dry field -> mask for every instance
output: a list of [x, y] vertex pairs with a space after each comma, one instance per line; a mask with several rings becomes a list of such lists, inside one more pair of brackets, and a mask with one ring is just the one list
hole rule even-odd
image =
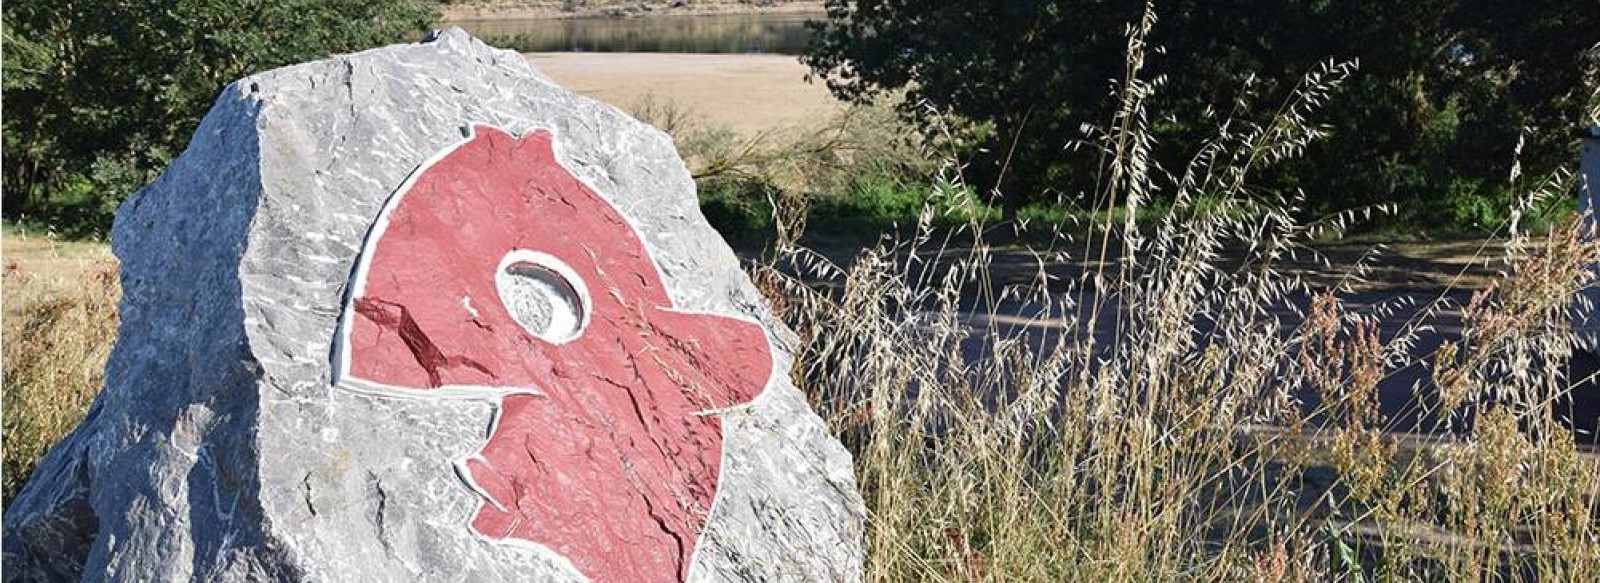
[[824, 8], [820, 0], [777, 0], [769, 2], [753, 2], [746, 0], [695, 0], [684, 2], [665, 0], [477, 0], [442, 6], [443, 23], [470, 20], [501, 19], [509, 20], [614, 17], [636, 16], [646, 14], [696, 15], [787, 12], [818, 12]]
[[[1594, 285], [1600, 245], [1572, 221], [1534, 234], [1523, 230], [1486, 248], [1472, 243], [1391, 247], [1376, 268], [1359, 248], [1324, 248], [1329, 264], [1310, 271], [1287, 257], [1304, 256], [1331, 234], [1251, 192], [1253, 173], [1296, 155], [1318, 132], [1304, 117], [1342, 76], [1332, 63], [1264, 123], [1245, 123], [1207, 143], [1216, 153], [1180, 170], [1194, 179], [1173, 185], [1148, 165], [1141, 84], [1127, 83], [1097, 148], [1107, 152], [1101, 200], [1128, 201], [1121, 214], [1093, 208], [1094, 234], [1021, 249], [990, 247], [980, 214], [959, 227], [959, 246], [927, 210], [904, 237], [841, 253], [820, 253], [797, 245], [806, 223], [805, 201], [775, 203], [776, 240], [751, 273], [799, 337], [793, 377], [851, 452], [869, 510], [867, 582], [1076, 581], [1600, 581], [1600, 458], [1576, 443], [1556, 405], [1586, 390], [1565, 368], [1578, 346], [1570, 323], [1578, 291]], [[4, 407], [6, 495], [12, 494], [40, 454], [81, 417], [101, 383], [101, 368], [115, 332], [116, 281], [100, 246], [52, 242], [8, 232], [5, 238]], [[682, 56], [564, 55], [534, 60], [560, 83], [626, 108], [645, 95], [685, 102], [712, 119], [758, 131], [810, 116], [807, 101], [753, 93], [759, 73], [794, 80], [799, 66], [735, 56], [708, 56], [702, 73], [685, 76]], [[1423, 290], [1465, 286], [1465, 294], [1423, 293], [1397, 328], [1367, 282], [1388, 278]], [[1425, 398], [1397, 413], [1385, 406], [1385, 382], [1409, 373]], [[1530, 201], [1569, 195], [1573, 177], [1557, 174], [1526, 193]], [[929, 209], [967, 199], [960, 184], [940, 180], [929, 194]], [[1173, 201], [1170, 213], [1143, 219], [1136, 206], [1151, 200]], [[1129, 69], [1137, 81], [1142, 44], [1130, 42]]]
[[[1369, 337], [1373, 314], [1335, 294], [1319, 295], [1307, 318], [1282, 334], [1229, 296], [1245, 291], [1277, 295], [1273, 285], [1197, 268], [1164, 250], [1144, 255], [1158, 277], [1123, 279], [1110, 264], [1072, 266], [1093, 278], [1122, 280], [1105, 291], [1083, 290], [1050, 311], [1052, 320], [988, 326], [1007, 301], [1061, 302], [1047, 273], [1030, 282], [1013, 263], [1029, 251], [974, 246], [942, 250], [928, 233], [870, 249], [841, 264], [797, 247], [779, 247], [777, 260], [811, 273], [812, 281], [791, 280], [775, 263], [755, 268], [756, 279], [803, 338], [795, 377], [853, 453], [871, 512], [869, 581], [1057, 581], [1585, 580], [1600, 573], [1600, 461], [1555, 427], [1543, 404], [1569, 386], [1549, 368], [1508, 381], [1504, 366], [1564, 357], [1558, 338], [1571, 288], [1600, 250], [1557, 232], [1550, 244], [1528, 246], [1502, 276], [1472, 274], [1497, 294], [1466, 309], [1469, 336], [1429, 362], [1431, 381], [1453, 385], [1453, 400], [1437, 402], [1450, 435], [1398, 435], [1377, 401], [1382, 378], [1415, 363], [1394, 338]], [[8, 500], [45, 450], [78, 422], [102, 383], [101, 370], [115, 333], [116, 274], [103, 246], [5, 233], [5, 490]], [[1422, 283], [1463, 265], [1459, 244], [1393, 248], [1400, 264], [1447, 266], [1417, 275]], [[941, 270], [939, 278], [898, 258], [916, 248]], [[1073, 335], [1072, 329], [1098, 329], [1097, 317], [1124, 327], [1120, 335]], [[1100, 314], [1070, 308], [1103, 300], [1113, 293], [1119, 306]], [[1068, 332], [1045, 338], [1029, 333], [1041, 325]], [[969, 294], [971, 281], [999, 295]], [[1218, 241], [1195, 241], [1203, 252]], [[1311, 399], [1291, 388], [1313, 388]]]
[[548, 53], [527, 54], [532, 63], [565, 88], [628, 111], [645, 98], [670, 101], [711, 125], [724, 125], [745, 136], [813, 125], [843, 110], [822, 85], [805, 82], [806, 69], [794, 56], [741, 54]]
[[[19, 270], [29, 275], [37, 285], [55, 286], [69, 286], [96, 264], [114, 260], [108, 247], [100, 243], [75, 241], [65, 241], [45, 234], [33, 234], [7, 229], [0, 244], [0, 261], [4, 262], [7, 271]], [[8, 293], [14, 291], [9, 279], [4, 286]]]
[[3, 350], [3, 387], [0, 391], [0, 409], [3, 413], [3, 493], [7, 502], [20, 487], [41, 455], [80, 421], [92, 399], [101, 389], [104, 364], [116, 335], [118, 288], [116, 266], [107, 248], [103, 244], [59, 241], [45, 236], [6, 231], [0, 244], [5, 269], [0, 282], [0, 301], [4, 301], [0, 345]]

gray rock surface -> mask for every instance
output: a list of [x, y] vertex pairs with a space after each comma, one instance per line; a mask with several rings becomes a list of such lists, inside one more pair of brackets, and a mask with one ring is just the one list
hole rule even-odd
[[606, 105], [561, 90], [516, 53], [490, 48], [454, 28], [427, 42], [389, 47], [266, 72], [229, 85], [208, 114], [187, 149], [160, 179], [131, 198], [118, 213], [112, 239], [123, 270], [122, 322], [103, 390], [82, 425], [52, 451], [4, 516], [5, 581], [566, 581], [580, 578], [541, 554], [475, 537], [466, 524], [478, 503], [451, 467], [482, 444], [495, 404], [481, 400], [399, 399], [343, 390], [330, 384], [330, 353], [344, 293], [363, 240], [386, 198], [430, 155], [461, 139], [464, 124], [483, 121], [517, 133], [545, 127], [562, 136], [561, 163], [607, 198], [640, 229], [677, 307], [761, 319], [772, 332], [779, 373], [752, 406], [725, 414], [722, 480], [689, 579], [708, 581], [853, 581], [861, 578], [863, 512], [847, 454], [785, 376], [794, 337], [779, 324], [697, 208], [693, 183], [667, 136]]

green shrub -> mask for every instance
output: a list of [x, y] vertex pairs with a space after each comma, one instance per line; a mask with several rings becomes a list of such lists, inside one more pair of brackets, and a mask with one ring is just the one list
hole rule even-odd
[[907, 182], [900, 177], [887, 172], [867, 170], [862, 173], [849, 175], [840, 192], [820, 193], [813, 207], [813, 216], [822, 223], [843, 222], [855, 225], [882, 226], [915, 221], [928, 199], [932, 186], [925, 182]]
[[717, 176], [700, 180], [697, 184], [701, 210], [709, 223], [726, 239], [736, 242], [748, 242], [760, 239], [769, 234], [772, 227], [772, 207], [768, 198], [770, 187], [760, 181], [741, 176]]
[[[1570, 216], [1537, 241], [1523, 228], [1507, 242], [1514, 264], [1463, 306], [1441, 295], [1396, 333], [1378, 334], [1379, 308], [1348, 305], [1339, 291], [1316, 288], [1277, 261], [1302, 250], [1320, 230], [1295, 218], [1292, 196], [1261, 189], [1257, 175], [1290, 160], [1318, 135], [1309, 114], [1340, 78], [1310, 75], [1266, 125], [1241, 124], [1205, 143], [1214, 156], [1195, 160], [1176, 183], [1148, 161], [1148, 149], [1116, 147], [1151, 140], [1144, 126], [1117, 122], [1146, 116], [1135, 51], [1115, 118], [1096, 145], [1107, 153], [1098, 203], [1080, 215], [1105, 235], [1021, 250], [1039, 269], [1002, 273], [981, 222], [964, 234], [974, 243], [963, 254], [926, 214], [907, 235], [866, 248], [845, 264], [803, 247], [780, 245], [759, 278], [801, 338], [794, 377], [851, 450], [868, 511], [868, 582], [1063, 581], [1590, 581], [1600, 579], [1600, 462], [1580, 450], [1553, 407], [1578, 389], [1563, 367], [1578, 344], [1570, 324], [1578, 293], [1594, 285], [1600, 245]], [[1432, 388], [1401, 412], [1423, 418], [1409, 429], [1379, 405], [1380, 383], [1412, 368], [1427, 371]], [[1505, 211], [1508, 217], [1570, 195], [1572, 176], [1557, 172]], [[1462, 331], [1431, 354], [1414, 353], [1448, 311], [1458, 311]], [[1042, 268], [1070, 253], [1087, 267], [1082, 277], [1061, 278]], [[1285, 319], [1269, 306], [1300, 306], [1302, 317]], [[1171, 201], [1164, 207], [1112, 205], [1110, 201]], [[1326, 228], [1342, 232], [1354, 217], [1349, 212]], [[786, 279], [785, 271], [812, 274], [824, 281]], [[1245, 270], [1229, 264], [1228, 253], [1242, 253]], [[1361, 266], [1349, 264], [1346, 278], [1361, 278]]]
[[437, 4], [426, 0], [197, 0], [175, 3], [169, 0], [16, 0], [3, 3], [4, 75], [4, 212], [7, 219], [27, 218], [73, 232], [100, 232], [109, 227], [109, 214], [121, 200], [164, 168], [183, 147], [224, 84], [265, 69], [417, 37], [437, 19]]
[[[1359, 61], [1361, 70], [1322, 111], [1318, 131], [1326, 135], [1290, 163], [1271, 171], [1283, 191], [1303, 190], [1302, 219], [1322, 218], [1353, 207], [1392, 203], [1413, 226], [1436, 228], [1458, 216], [1444, 198], [1462, 196], [1506, 202], [1513, 198], [1500, 183], [1516, 160], [1531, 174], [1545, 174], [1573, 159], [1572, 126], [1600, 112], [1600, 75], [1595, 74], [1600, 11], [1563, 1], [1504, 2], [1351, 0], [1338, 2], [1236, 1], [1208, 7], [1186, 0], [1154, 0], [1148, 3], [1087, 0], [969, 0], [956, 9], [946, 0], [826, 0], [827, 18], [819, 23], [803, 61], [838, 97], [857, 101], [889, 91], [905, 91], [902, 110], [913, 119], [928, 121], [932, 111], [977, 121], [976, 144], [961, 169], [967, 181], [986, 193], [996, 189], [1016, 207], [1103, 186], [1096, 172], [1102, 155], [1083, 134], [1115, 110], [1105, 98], [1108, 80], [1124, 77], [1126, 39], [1109, 33], [1156, 13], [1147, 42], [1164, 48], [1139, 64], [1152, 72], [1142, 89], [1163, 115], [1118, 123], [1137, 123], [1160, 141], [1147, 153], [1151, 165], [1178, 169], [1198, 153], [1218, 118], [1261, 121], [1272, 113], [1251, 103], [1278, 102], [1300, 89], [1293, 81], [1331, 58]], [[1478, 182], [1493, 191], [1457, 188], [1457, 179]], [[926, 133], [943, 136], [948, 128], [929, 122]], [[1480, 207], [1463, 215], [1470, 222], [1488, 209]]]

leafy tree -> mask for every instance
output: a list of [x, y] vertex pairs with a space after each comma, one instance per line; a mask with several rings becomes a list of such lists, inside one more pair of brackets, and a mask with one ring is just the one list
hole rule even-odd
[[[1305, 189], [1312, 212], [1394, 201], [1411, 220], [1450, 220], [1470, 226], [1494, 218], [1484, 209], [1503, 208], [1514, 157], [1525, 175], [1547, 171], [1572, 158], [1571, 126], [1580, 120], [1586, 99], [1583, 55], [1600, 40], [1600, 9], [1574, 1], [1390, 0], [1154, 0], [1160, 20], [1149, 40], [1165, 50], [1149, 58], [1146, 71], [1164, 82], [1151, 104], [1165, 115], [1154, 128], [1162, 143], [1157, 159], [1172, 168], [1185, 159], [1212, 122], [1244, 95], [1260, 106], [1278, 103], [1305, 73], [1328, 58], [1357, 60], [1363, 70], [1321, 114], [1331, 136], [1313, 145], [1305, 158], [1266, 177], [1280, 187]], [[889, 90], [907, 89], [908, 113], [925, 106], [975, 121], [988, 130], [969, 166], [971, 183], [996, 185], [1011, 209], [1030, 201], [1074, 196], [1093, 189], [1093, 153], [1070, 148], [1082, 125], [1106, 120], [1111, 83], [1124, 76], [1125, 29], [1144, 11], [1140, 3], [1083, 0], [827, 0], [828, 18], [819, 24], [805, 61], [842, 99], [861, 100]]]
[[61, 226], [82, 232], [104, 229], [110, 212], [131, 190], [150, 179], [178, 153], [221, 88], [234, 79], [269, 68], [416, 37], [436, 20], [436, 4], [422, 0], [12, 0], [4, 3], [4, 207], [8, 219], [27, 215], [70, 223]]
[[[1051, 166], [1060, 167], [1063, 149], [1076, 134], [1076, 122], [1104, 113], [1106, 81], [1122, 60], [1124, 26], [1137, 18], [1142, 8], [1133, 3], [1101, 3], [1078, 0], [996, 1], [920, 0], [828, 0], [826, 22], [811, 24], [816, 32], [804, 60], [840, 99], [866, 101], [883, 92], [906, 88], [907, 113], [916, 114], [922, 106], [989, 124], [980, 134], [986, 154], [970, 168], [983, 176], [973, 183], [992, 183], [1007, 192], [1018, 193], [1025, 188], [1047, 189], [1060, 183], [1051, 179]], [[1014, 196], [1007, 200], [1019, 203], [1024, 197]]]

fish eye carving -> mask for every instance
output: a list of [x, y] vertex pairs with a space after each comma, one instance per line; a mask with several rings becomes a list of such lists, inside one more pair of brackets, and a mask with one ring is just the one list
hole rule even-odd
[[530, 334], [554, 344], [562, 344], [577, 338], [588, 322], [590, 303], [586, 286], [578, 275], [562, 261], [550, 255], [533, 251], [518, 250], [507, 254], [495, 276], [498, 297], [514, 320]]
[[469, 398], [490, 401], [498, 409], [486, 442], [464, 460], [433, 460], [452, 467], [479, 505], [466, 526], [481, 539], [534, 550], [594, 581], [686, 580], [705, 525], [713, 514], [720, 482], [725, 412], [753, 401], [765, 388], [775, 370], [770, 344], [761, 324], [734, 316], [684, 310], [668, 295], [659, 266], [634, 227], [610, 202], [559, 163], [552, 133], [538, 130], [517, 137], [497, 128], [478, 125], [465, 140], [425, 162], [389, 199], [364, 244], [352, 279], [333, 354], [335, 386], [371, 394], [411, 398]]

